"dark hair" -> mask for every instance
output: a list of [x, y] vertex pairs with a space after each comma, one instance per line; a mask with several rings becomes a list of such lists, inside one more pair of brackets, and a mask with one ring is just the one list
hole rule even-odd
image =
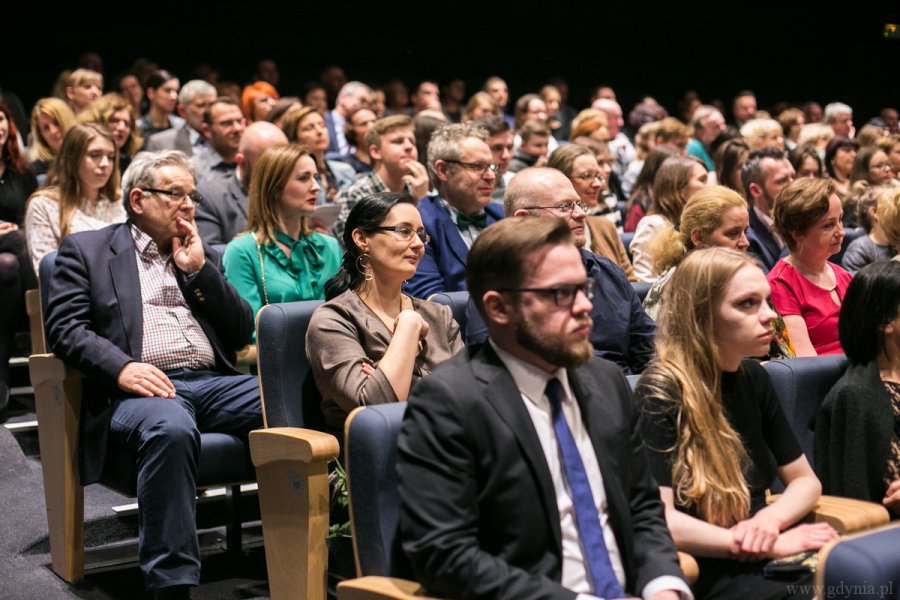
[[644, 210], [649, 208], [651, 196], [651, 192], [656, 174], [662, 164], [666, 159], [677, 155], [677, 150], [669, 146], [663, 145], [658, 145], [648, 153], [643, 166], [636, 179], [633, 185], [631, 193], [626, 203], [625, 214], [628, 214], [635, 203], [639, 204]]
[[20, 150], [17, 134], [17, 130], [12, 113], [8, 106], [4, 102], [0, 101], [0, 110], [5, 116], [8, 123], [8, 134], [6, 142], [0, 149], [0, 154], [6, 166], [10, 171], [22, 174], [29, 168]]
[[874, 361], [880, 353], [885, 351], [884, 336], [882, 328], [898, 316], [898, 307], [900, 307], [900, 261], [879, 261], [868, 265], [856, 273], [847, 289], [840, 312], [838, 330], [841, 345], [851, 364], [862, 365]]
[[348, 215], [342, 239], [345, 250], [342, 260], [342, 265], [336, 274], [327, 281], [324, 287], [326, 300], [330, 300], [346, 291], [358, 288], [364, 282], [363, 273], [357, 268], [357, 261], [362, 254], [352, 238], [353, 230], [371, 231], [383, 223], [394, 206], [401, 203], [417, 204], [416, 199], [406, 192], [381, 192], [364, 197], [354, 206]]
[[491, 116], [476, 120], [475, 123], [485, 128], [491, 137], [497, 135], [511, 131], [512, 129], [508, 122], [503, 117], [496, 115]]
[[766, 177], [761, 164], [763, 159], [767, 158], [779, 161], [785, 159], [785, 152], [769, 145], [750, 152], [747, 159], [742, 167], [741, 174], [741, 180], [745, 193], [745, 198], [752, 204], [752, 197], [749, 187], [751, 183], [755, 183], [760, 186], [764, 184]]
[[[719, 184], [735, 190], [743, 195], [744, 191], [743, 186], [740, 181], [736, 182], [732, 180], [732, 174], [738, 166], [741, 157], [745, 152], [749, 158], [750, 147], [743, 138], [738, 137], [727, 141], [718, 148], [714, 155], [714, 160], [717, 179]], [[738, 175], [740, 179], [740, 173]]]
[[715, 137], [709, 145], [709, 152], [713, 157], [720, 147], [729, 141], [738, 138], [743, 139], [738, 129], [731, 125], [726, 125], [725, 129]]
[[868, 146], [859, 150], [854, 162], [849, 181], [853, 182], [861, 180], [866, 181], [871, 184], [875, 183], [869, 179], [869, 169], [872, 159], [877, 152], [884, 152], [879, 146]]
[[803, 144], [790, 151], [788, 155], [789, 160], [797, 173], [798, 173], [806, 157], [809, 157], [814, 159], [818, 165], [819, 177], [822, 177], [823, 173], [823, 165], [818, 153], [813, 145], [809, 144]]
[[848, 147], [851, 147], [855, 150], [859, 151], [859, 145], [856, 141], [846, 137], [840, 136], [836, 136], [829, 141], [826, 147], [824, 165], [829, 176], [835, 177], [835, 174], [832, 162], [838, 150]]
[[148, 76], [146, 81], [144, 84], [145, 89], [150, 88], [156, 89], [173, 79], [177, 79], [177, 77], [169, 72], [161, 69], [154, 72]]

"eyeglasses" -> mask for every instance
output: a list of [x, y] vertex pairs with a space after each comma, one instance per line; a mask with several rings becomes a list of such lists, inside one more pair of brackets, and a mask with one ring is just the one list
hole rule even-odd
[[573, 175], [573, 178], [580, 180], [584, 182], [593, 182], [594, 180], [598, 180], [602, 183], [605, 179], [601, 173], [585, 173], [578, 175]]
[[888, 161], [888, 162], [881, 163], [869, 165], [874, 169], [878, 170], [885, 169], [893, 169], [893, 165], [894, 166], [892, 162]]
[[449, 163], [456, 164], [468, 170], [479, 172], [482, 178], [489, 171], [495, 175], [498, 171], [498, 165], [491, 163], [476, 163], [464, 162], [456, 160], [444, 160], [444, 162]]
[[388, 231], [396, 233], [400, 239], [407, 242], [412, 240], [414, 235], [419, 237], [419, 238], [423, 244], [428, 244], [432, 238], [427, 234], [424, 229], [415, 230], [408, 226], [399, 225], [397, 226], [381, 226], [373, 228], [371, 231], [382, 231], [386, 232]]
[[202, 197], [199, 193], [195, 192], [186, 193], [182, 190], [166, 190], [151, 188], [144, 188], [141, 190], [145, 193], [152, 193], [161, 194], [168, 197], [168, 202], [171, 204], [175, 204], [179, 205], [183, 203], [187, 197], [193, 204], [197, 205], [202, 202]]
[[527, 210], [534, 210], [541, 209], [552, 210], [562, 214], [570, 214], [574, 212], [574, 209], [577, 205], [582, 211], [587, 212], [588, 208], [587, 204], [581, 201], [571, 202], [573, 201], [566, 201], [554, 206], [529, 206], [521, 207]]
[[561, 308], [571, 308], [576, 300], [578, 292], [582, 292], [588, 300], [592, 300], [594, 293], [594, 278], [589, 278], [578, 284], [566, 284], [545, 288], [510, 288], [496, 290], [499, 292], [514, 293], [529, 292], [547, 295], [552, 295], [553, 300], [555, 305]]

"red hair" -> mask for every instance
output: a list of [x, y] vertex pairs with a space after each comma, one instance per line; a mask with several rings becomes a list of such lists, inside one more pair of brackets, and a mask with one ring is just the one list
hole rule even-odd
[[244, 116], [249, 122], [253, 120], [253, 108], [254, 102], [258, 96], [262, 95], [277, 99], [280, 97], [275, 87], [268, 83], [263, 81], [259, 81], [245, 87], [242, 92], [241, 97], [241, 108]]
[[28, 168], [27, 164], [20, 150], [17, 130], [10, 110], [4, 102], [0, 101], [0, 110], [5, 116], [8, 123], [8, 134], [7, 139], [0, 151], [5, 165], [12, 171], [18, 173], [24, 173]]

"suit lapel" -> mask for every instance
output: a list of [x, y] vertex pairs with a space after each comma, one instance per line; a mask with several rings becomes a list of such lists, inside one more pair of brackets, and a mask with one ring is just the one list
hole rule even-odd
[[440, 230], [440, 234], [446, 241], [446, 245], [463, 267], [467, 261], [468, 248], [463, 240], [461, 235], [456, 225], [451, 218], [449, 213], [440, 202], [437, 198], [433, 199], [437, 216], [436, 223]]
[[134, 243], [130, 230], [130, 225], [126, 223], [117, 230], [110, 243], [111, 257], [109, 261], [110, 277], [115, 291], [125, 336], [131, 356], [139, 360], [141, 356], [143, 335], [142, 328], [143, 319], [140, 281], [137, 268]]
[[540, 496], [548, 522], [558, 546], [561, 547], [561, 534], [558, 509], [552, 480], [539, 438], [514, 380], [489, 344], [485, 342], [472, 363], [472, 367], [476, 378], [481, 385], [486, 399], [514, 435], [540, 490]]
[[248, 210], [246, 197], [237, 178], [236, 173], [234, 173], [229, 176], [228, 183], [229, 192], [233, 199], [234, 203], [244, 218], [247, 218], [248, 214]]

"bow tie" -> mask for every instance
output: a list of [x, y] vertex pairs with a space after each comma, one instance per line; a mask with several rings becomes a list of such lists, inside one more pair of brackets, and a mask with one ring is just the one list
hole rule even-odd
[[460, 212], [457, 216], [456, 223], [459, 230], [463, 230], [473, 225], [481, 230], [487, 226], [487, 216], [485, 212], [482, 211], [471, 216], [466, 215]]

